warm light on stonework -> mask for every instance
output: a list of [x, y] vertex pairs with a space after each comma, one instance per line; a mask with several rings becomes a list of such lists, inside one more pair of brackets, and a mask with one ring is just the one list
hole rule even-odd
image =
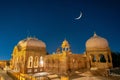
[[[45, 76], [50, 75], [42, 73], [43, 72], [48, 73], [48, 72], [56, 74], [62, 80], [69, 80], [69, 78], [71, 78], [76, 71], [79, 71], [83, 69], [93, 70], [102, 69], [107, 69], [112, 68], [112, 61], [111, 54], [108, 44], [106, 49], [106, 47], [106, 46], [107, 45], [101, 44], [105, 42], [105, 44], [107, 40], [100, 37], [96, 35], [86, 41], [86, 52], [85, 50], [84, 54], [76, 54], [72, 53], [69, 42], [65, 39], [62, 44], [60, 49], [58, 49], [52, 54], [48, 54], [47, 56], [46, 45], [42, 46], [41, 47], [41, 43], [45, 44], [45, 43], [40, 41], [33, 38], [31, 38], [24, 40], [20, 41], [17, 46], [16, 45], [13, 51], [12, 61], [11, 66], [13, 66], [13, 70], [17, 70], [17, 72], [25, 74], [32, 74], [32, 78], [36, 78], [37, 79], [44, 75]], [[27, 46], [22, 45], [26, 43], [30, 43], [25, 45]], [[101, 47], [101, 45], [104, 46], [105, 46], [105, 47]], [[23, 78], [24, 78], [24, 76], [20, 76]], [[91, 47], [91, 43], [92, 41], [92, 45]], [[27, 64], [27, 68], [26, 66], [25, 64]], [[93, 41], [96, 40], [98, 41]], [[26, 57], [25, 55], [26, 53]], [[100, 42], [102, 43], [99, 43]], [[103, 57], [100, 57], [101, 56]]]
[[43, 61], [40, 61], [40, 67], [43, 67]]
[[43, 57], [41, 55], [40, 60], [40, 67], [43, 67]]

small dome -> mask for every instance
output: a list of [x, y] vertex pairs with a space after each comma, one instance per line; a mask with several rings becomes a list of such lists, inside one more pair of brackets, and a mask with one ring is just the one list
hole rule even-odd
[[65, 39], [63, 42], [61, 47], [63, 48], [68, 47], [69, 49], [70, 46], [67, 40]]
[[44, 47], [45, 49], [46, 46], [44, 42], [40, 40], [39, 40], [36, 38], [26, 38], [28, 39], [21, 40], [18, 44], [18, 46], [25, 47]]
[[86, 45], [87, 50], [89, 48], [98, 48], [96, 49], [100, 48], [98, 49], [104, 48], [108, 48], [109, 47], [108, 44], [107, 40], [97, 35], [96, 34], [95, 32], [92, 38], [91, 36], [91, 38], [87, 40]]

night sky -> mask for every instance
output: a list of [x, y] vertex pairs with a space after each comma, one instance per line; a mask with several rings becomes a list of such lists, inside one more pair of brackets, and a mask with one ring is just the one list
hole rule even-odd
[[[73, 53], [83, 53], [85, 50], [85, 43], [96, 31], [97, 35], [98, 35], [107, 39], [109, 43], [109, 45], [112, 51], [120, 52], [120, 9], [119, 0], [37, 0], [32, 0], [34, 1], [26, 0], [28, 1], [22, 0], [14, 0], [16, 1], [8, 0], [10, 1], [4, 0], [0, 0], [0, 60], [10, 59], [14, 47], [19, 41], [28, 37], [35, 37], [45, 42], [47, 46], [47, 50], [50, 54], [51, 53], [55, 52], [57, 48], [61, 46], [62, 41], [66, 38], [69, 42]], [[79, 16], [81, 11], [82, 12], [82, 16], [79, 20], [75, 20], [75, 18]]]

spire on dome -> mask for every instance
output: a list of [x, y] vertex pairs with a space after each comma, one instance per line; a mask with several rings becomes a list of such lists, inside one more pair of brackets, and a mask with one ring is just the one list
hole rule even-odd
[[62, 48], [62, 52], [70, 52], [70, 44], [69, 43], [65, 38], [64, 41], [63, 41], [61, 46]]
[[65, 38], [62, 44], [62, 48], [69, 47], [70, 47], [70, 46], [67, 40]]
[[96, 37], [97, 35], [95, 31], [93, 37]]

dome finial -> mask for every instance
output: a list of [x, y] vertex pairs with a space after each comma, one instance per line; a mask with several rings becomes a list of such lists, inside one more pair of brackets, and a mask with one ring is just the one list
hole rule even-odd
[[94, 31], [94, 35], [90, 38], [87, 40], [86, 45], [86, 49], [91, 49], [89, 50], [96, 49], [104, 49], [109, 48], [108, 41], [104, 38], [97, 35], [96, 34]]
[[94, 32], [94, 37], [98, 36], [97, 35], [95, 31]]
[[65, 38], [64, 41], [62, 43], [62, 48], [66, 47], [70, 47], [69, 43]]

